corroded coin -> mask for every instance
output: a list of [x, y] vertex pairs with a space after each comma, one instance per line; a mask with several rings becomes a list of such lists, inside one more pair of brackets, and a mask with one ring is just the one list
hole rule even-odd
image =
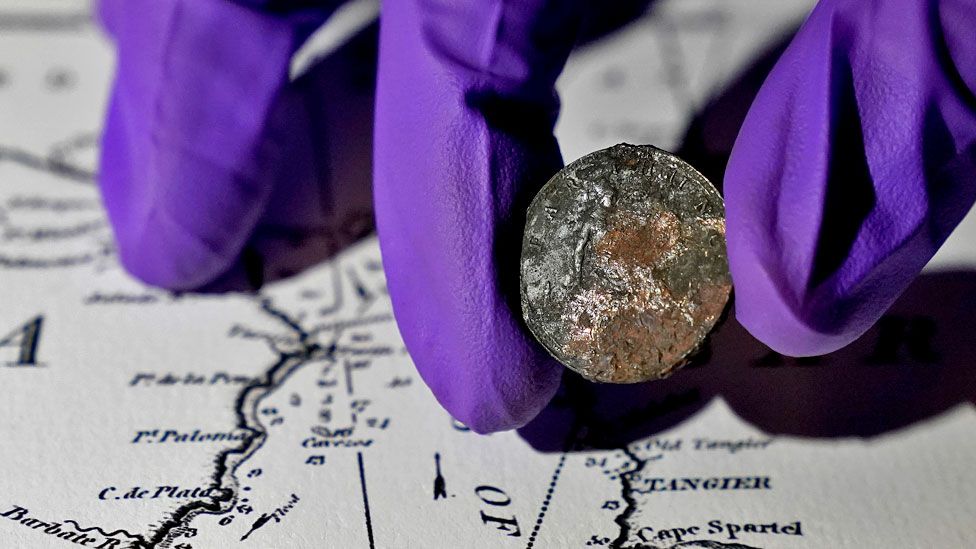
[[563, 168], [540, 191], [529, 207], [521, 257], [521, 303], [527, 326], [544, 347], [561, 362], [592, 381], [630, 383], [666, 377], [683, 365], [702, 343], [723, 312], [731, 289], [725, 242], [724, 203], [712, 184], [684, 161], [655, 147], [622, 144], [587, 155]]

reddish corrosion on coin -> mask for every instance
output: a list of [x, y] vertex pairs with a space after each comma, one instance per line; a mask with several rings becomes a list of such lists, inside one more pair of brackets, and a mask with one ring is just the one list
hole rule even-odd
[[[717, 193], [704, 177], [673, 156], [651, 147], [619, 146], [595, 153], [568, 166], [544, 187], [530, 209], [523, 252], [523, 308], [529, 328], [556, 358], [589, 379], [605, 382], [628, 383], [666, 377], [682, 365], [700, 347], [725, 308], [731, 288], [725, 252], [724, 207]], [[548, 247], [541, 245], [547, 238], [556, 241]]]

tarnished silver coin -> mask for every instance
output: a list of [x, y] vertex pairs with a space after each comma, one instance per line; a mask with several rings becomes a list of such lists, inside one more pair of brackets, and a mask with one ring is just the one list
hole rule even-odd
[[526, 325], [545, 348], [562, 363], [592, 381], [630, 383], [666, 377], [686, 362], [705, 340], [725, 308], [731, 288], [726, 251], [724, 205], [721, 196], [704, 176], [675, 156], [654, 147], [622, 144], [587, 155], [563, 168], [540, 191], [529, 207], [521, 257], [521, 302]]

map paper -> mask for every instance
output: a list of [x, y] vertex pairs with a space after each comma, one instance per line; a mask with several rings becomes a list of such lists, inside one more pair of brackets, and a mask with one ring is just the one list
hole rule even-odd
[[[252, 294], [174, 294], [138, 283], [120, 268], [95, 183], [101, 121], [113, 70], [113, 51], [81, 1], [0, 1], [0, 547], [21, 548], [497, 548], [752, 548], [973, 547], [976, 510], [976, 370], [972, 363], [976, 309], [976, 220], [968, 218], [930, 266], [879, 324], [852, 346], [828, 357], [796, 360], [771, 353], [730, 319], [712, 341], [712, 361], [655, 384], [621, 387], [595, 386], [570, 378], [538, 420], [518, 431], [479, 436], [448, 416], [419, 378], [397, 333], [375, 237], [366, 238], [328, 261]], [[753, 69], [774, 54], [812, 5], [806, 0], [663, 0], [620, 28], [579, 45], [559, 83], [565, 109], [556, 128], [567, 161], [621, 141], [648, 143], [702, 159], [725, 152], [735, 135], [715, 125], [715, 112], [743, 112], [749, 103], [737, 100]], [[376, 3], [358, 2], [349, 19], [357, 29], [368, 27]]]

